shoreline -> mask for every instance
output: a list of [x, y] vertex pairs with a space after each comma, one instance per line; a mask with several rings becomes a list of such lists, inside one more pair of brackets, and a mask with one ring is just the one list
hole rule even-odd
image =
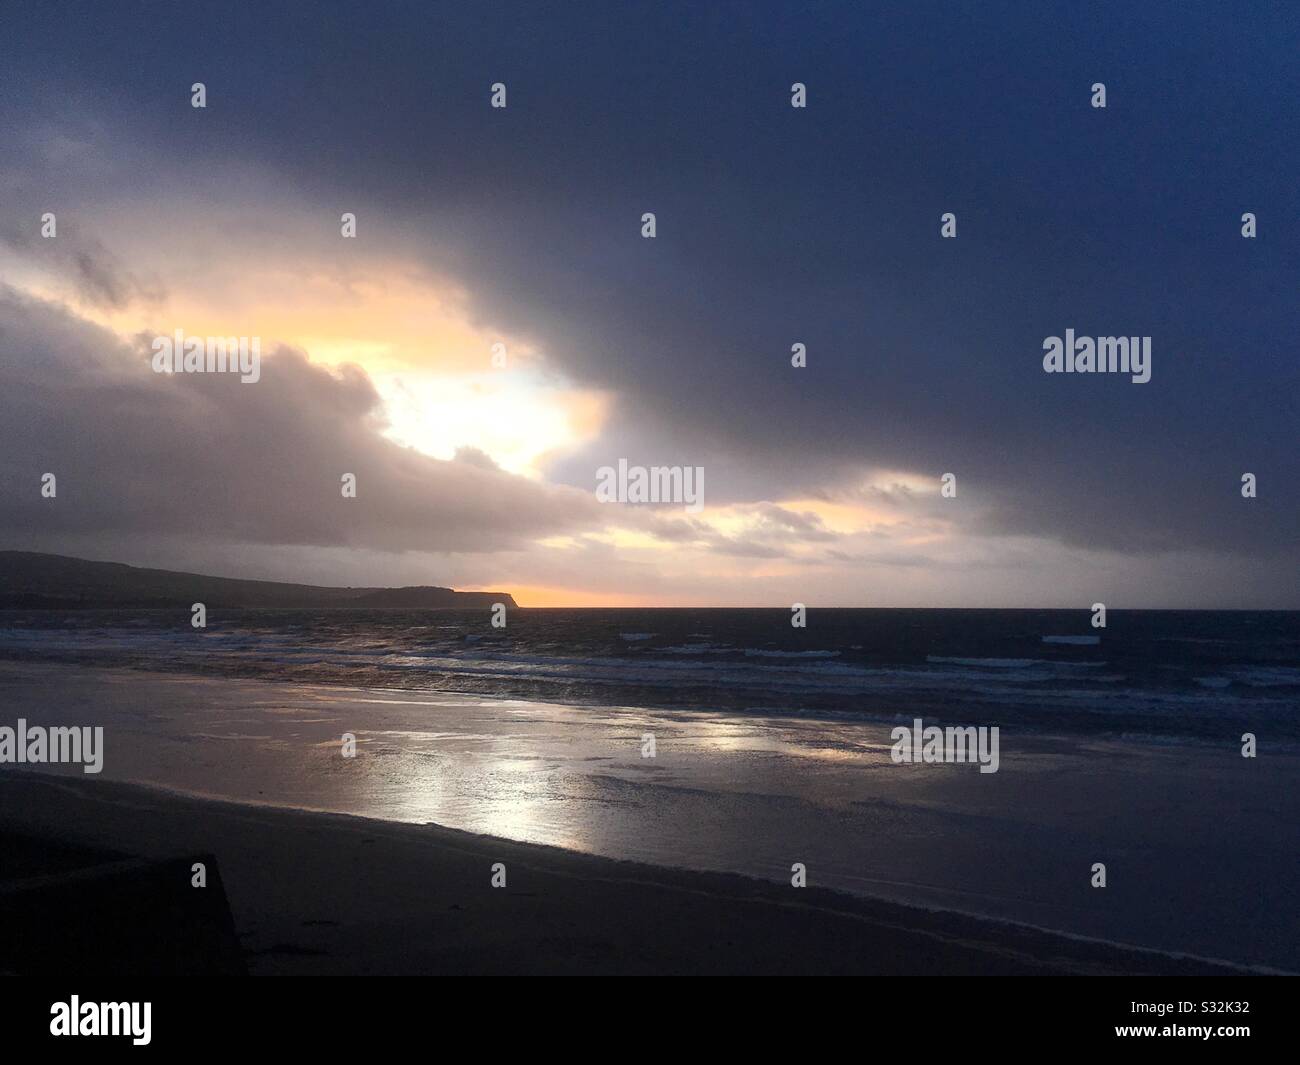
[[[1297, 836], [1292, 785], [1300, 760], [1278, 751], [1249, 764], [1231, 752], [1004, 733], [1001, 770], [985, 777], [969, 765], [893, 765], [885, 724], [741, 717], [717, 712], [576, 706], [529, 701], [81, 666], [0, 663], [0, 695], [12, 715], [47, 724], [104, 724], [109, 748], [102, 777], [83, 774], [80, 766], [51, 767], [50, 779], [82, 784], [83, 796], [110, 782], [141, 784], [184, 802], [232, 803], [248, 809], [348, 817], [455, 833], [694, 876], [732, 875], [787, 891], [793, 862], [805, 863], [809, 884], [847, 897], [1101, 944], [1276, 971], [1300, 970], [1300, 928], [1293, 919], [1261, 925], [1260, 911], [1284, 914], [1300, 888], [1287, 841]], [[1105, 861], [1112, 881], [1103, 892], [1088, 886], [1089, 866]], [[358, 757], [339, 758], [339, 735], [356, 733]], [[639, 746], [646, 730], [658, 736], [658, 757], [643, 759]], [[0, 782], [45, 774], [16, 766]]]
[[[261, 682], [357, 693], [369, 692], [435, 698], [564, 705], [596, 711], [618, 710], [647, 711], [664, 715], [730, 716], [782, 720], [801, 724], [821, 722], [829, 726], [848, 725], [879, 727], [911, 726], [915, 711], [879, 709], [843, 711], [794, 707], [741, 706], [723, 703], [707, 710], [661, 698], [647, 698], [634, 702], [598, 699], [583, 695], [558, 697], [539, 691], [513, 691], [496, 695], [468, 688], [373, 683], [367, 678], [343, 678], [325, 673], [287, 677], [269, 668], [251, 668], [244, 672], [216, 668], [198, 669], [193, 662], [163, 669], [156, 663], [126, 664], [81, 657], [17, 653], [0, 646], [0, 671], [27, 667], [102, 672], [172, 679], [187, 678], [203, 682]], [[1212, 751], [1223, 747], [1222, 741], [1201, 735], [1124, 731], [1075, 732], [1019, 722], [1017, 727], [1038, 741], [1083, 744], [1113, 744]], [[1272, 749], [1285, 754], [1300, 755], [1300, 740], [1273, 740]], [[998, 709], [995, 703], [972, 705], [972, 713], [989, 714]], [[935, 718], [935, 707], [927, 704], [920, 707], [921, 715]], [[966, 724], [972, 715], [964, 712], [960, 720]], [[956, 719], [941, 718], [945, 724], [954, 724]]]
[[[801, 889], [743, 876], [649, 865], [445, 828], [188, 796], [170, 789], [25, 771], [5, 776], [0, 833], [108, 850], [155, 860], [210, 853], [217, 857], [249, 969], [255, 973], [613, 972], [760, 972], [1229, 975], [1272, 974], [1280, 971], [1061, 934], [1029, 926], [843, 893], [811, 884]], [[507, 886], [491, 887], [492, 865], [506, 865]], [[421, 947], [412, 942], [426, 922], [438, 935]], [[721, 934], [735, 957], [715, 953]], [[484, 919], [496, 929], [482, 938]]]

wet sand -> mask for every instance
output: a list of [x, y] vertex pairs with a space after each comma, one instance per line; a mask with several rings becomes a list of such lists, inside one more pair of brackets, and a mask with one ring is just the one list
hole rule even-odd
[[[607, 879], [613, 872], [588, 873], [594, 854], [641, 863], [677, 891], [697, 870], [745, 874], [728, 893], [757, 891], [782, 908], [833, 888], [834, 909], [905, 903], [906, 928], [927, 908], [940, 908], [1149, 948], [1289, 970], [1299, 969], [1296, 756], [1262, 748], [1259, 760], [1243, 760], [1234, 744], [1221, 749], [1084, 741], [1004, 732], [1000, 772], [984, 776], [972, 765], [894, 765], [888, 757], [888, 725], [551, 704], [33, 664], [0, 663], [4, 720], [105, 725], [105, 770], [96, 778], [62, 767], [79, 800], [48, 817], [22, 799], [30, 771], [0, 767], [0, 819], [50, 835], [76, 828], [119, 781], [155, 785], [211, 799], [356, 815], [372, 820], [314, 821], [307, 814], [266, 810], [223, 816], [220, 840], [206, 840], [207, 806], [152, 798], [153, 829], [135, 839], [130, 821], [99, 812], [105, 837], [126, 853], [172, 857], [171, 844], [218, 854], [237, 915], [261, 914], [240, 924], [261, 951], [315, 949], [303, 936], [358, 924], [335, 913], [350, 905], [384, 918], [419, 920], [420, 880], [482, 920], [490, 853], [510, 852], [529, 865], [552, 854], [557, 877]], [[263, 884], [258, 847], [278, 861], [296, 827], [329, 825], [338, 831], [297, 855], [303, 875], [286, 868]], [[648, 900], [587, 897], [553, 891], [554, 919], [580, 921], [583, 906], [650, 906]], [[415, 858], [434, 836], [475, 856], [448, 879], [436, 854]], [[380, 842], [393, 853], [378, 865], [395, 886], [392, 898], [360, 873]], [[597, 918], [600, 941], [613, 950], [627, 931], [610, 924], [615, 913]], [[217, 842], [247, 862], [245, 895]], [[352, 861], [323, 866], [325, 846], [345, 848]], [[794, 862], [807, 866], [808, 889], [789, 887]], [[1106, 862], [1108, 887], [1090, 887], [1091, 865]], [[340, 736], [355, 733], [359, 756], [342, 758]], [[642, 758], [642, 735], [656, 736], [656, 758]], [[657, 920], [684, 920], [662, 899]], [[511, 874], [505, 895], [527, 890]], [[487, 926], [467, 935], [493, 940]], [[337, 953], [360, 957], [356, 943]], [[495, 972], [505, 959], [488, 951]], [[361, 830], [378, 842], [357, 844]], [[529, 918], [554, 927], [540, 911]]]

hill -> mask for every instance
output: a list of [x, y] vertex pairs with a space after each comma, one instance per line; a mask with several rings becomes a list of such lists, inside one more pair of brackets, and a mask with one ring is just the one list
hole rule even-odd
[[36, 552], [0, 551], [0, 608], [42, 609], [188, 607], [198, 601], [209, 607], [242, 608], [310, 608], [355, 607], [421, 609], [488, 607], [498, 602], [514, 608], [514, 599], [505, 592], [462, 592], [439, 586], [381, 587], [331, 587], [219, 577], [88, 560]]

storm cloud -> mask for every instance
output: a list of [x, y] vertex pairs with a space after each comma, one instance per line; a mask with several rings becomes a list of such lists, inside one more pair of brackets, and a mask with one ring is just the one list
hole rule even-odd
[[[859, 5], [399, 5], [221, 13], [191, 3], [132, 16], [88, 4], [74, 19], [37, 7], [12, 16], [18, 59], [0, 75], [0, 112], [25, 145], [47, 144], [44, 130], [96, 130], [95, 165], [136, 169], [150, 188], [235, 161], [290, 193], [325, 229], [353, 210], [361, 235], [459, 280], [473, 315], [529, 339], [548, 367], [614, 399], [597, 438], [547, 465], [548, 486], [495, 470], [490, 456], [467, 449], [458, 462], [398, 448], [380, 435], [374, 386], [359, 372], [331, 373], [283, 348], [266, 359], [266, 384], [94, 377], [110, 342], [54, 311], [8, 300], [5, 347], [78, 365], [54, 379], [34, 361], [6, 361], [5, 522], [14, 531], [66, 520], [68, 527], [93, 514], [107, 529], [222, 527], [232, 537], [279, 545], [506, 549], [600, 525], [592, 471], [626, 456], [632, 463], [705, 466], [712, 505], [748, 506], [751, 527], [725, 535], [681, 519], [635, 518], [661, 538], [721, 553], [780, 558], [792, 543], [822, 545], [846, 566], [878, 558], [772, 501], [871, 501], [873, 481], [896, 470], [935, 495], [882, 500], [935, 521], [939, 476], [952, 472], [960, 487], [942, 515], [963, 535], [1157, 559], [1182, 550], [1224, 560], [1220, 586], [1251, 560], [1300, 602], [1300, 219], [1294, 209], [1298, 14], [1289, 6], [1256, 11], [1247, 33], [1232, 11], [1189, 11], [1177, 4], [1027, 8], [1010, 14], [914, 3], [874, 12]], [[1153, 337], [1153, 379], [1043, 374], [1042, 339], [1066, 331]], [[74, 151], [34, 153], [8, 188], [26, 211], [58, 187], [93, 219], [95, 192]], [[102, 249], [79, 270], [81, 287], [117, 306], [142, 287]], [[69, 470], [58, 505], [83, 519], [36, 514], [36, 467]], [[257, 225], [259, 205], [229, 186], [215, 208]], [[344, 469], [359, 475], [359, 506], [335, 498]], [[209, 107], [193, 113], [188, 86], [201, 79]], [[509, 108], [488, 108], [489, 85], [502, 81]], [[957, 214], [958, 239], [938, 235], [942, 212]], [[1108, 108], [1089, 107], [1090, 85], [1105, 81]], [[808, 85], [808, 108], [789, 107], [790, 85]], [[1240, 215], [1259, 217], [1259, 238], [1240, 236]], [[1260, 497], [1247, 502], [1240, 478], [1255, 473]], [[643, 212], [657, 214], [658, 236], [639, 233]], [[806, 344], [808, 366], [791, 367], [790, 347]]]
[[[146, 337], [132, 350], [111, 334], [54, 306], [0, 291], [0, 334], [6, 354], [6, 389], [0, 392], [0, 489], [7, 503], [0, 515], [0, 531], [12, 537], [39, 529], [46, 544], [92, 532], [112, 539], [128, 535], [266, 545], [349, 546], [392, 551], [495, 551], [519, 547], [536, 538], [591, 526], [610, 516], [588, 492], [537, 483], [502, 471], [469, 454], [448, 463], [386, 440], [379, 398], [365, 372], [353, 366], [334, 372], [315, 366], [301, 353], [284, 347], [263, 358], [261, 380], [246, 386], [233, 374], [155, 374]], [[341, 478], [348, 472], [356, 477], [356, 499], [343, 498]], [[57, 493], [53, 499], [41, 495], [41, 478], [54, 472]]]

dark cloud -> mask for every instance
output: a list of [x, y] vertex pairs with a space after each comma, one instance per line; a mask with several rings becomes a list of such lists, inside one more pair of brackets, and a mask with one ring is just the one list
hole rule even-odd
[[32, 263], [44, 266], [63, 279], [81, 300], [93, 307], [121, 309], [138, 300], [157, 304], [166, 297], [165, 288], [156, 281], [144, 283], [131, 272], [93, 235], [79, 232], [79, 227], [65, 219], [59, 222], [56, 214], [57, 235], [51, 238], [39, 237], [40, 219], [34, 215], [29, 219], [30, 232], [17, 228], [11, 222], [8, 228], [0, 228], [0, 242], [20, 253]]
[[484, 450], [470, 446], [463, 446], [456, 449], [452, 460], [482, 469], [496, 471], [500, 470], [499, 465]]
[[[415, 253], [468, 286], [480, 319], [534, 340], [569, 378], [618, 395], [616, 419], [599, 441], [553, 466], [552, 477], [589, 489], [595, 468], [616, 461], [705, 466], [711, 504], [851, 493], [871, 468], [959, 478], [946, 518], [967, 532], [1046, 537], [1074, 547], [1152, 554], [1187, 548], [1259, 558], [1295, 577], [1300, 505], [1297, 449], [1300, 222], [1294, 209], [1298, 70], [1295, 7], [1187, 11], [1185, 4], [1045, 5], [995, 13], [924, 2], [871, 11], [862, 5], [660, 4], [633, 10], [577, 2], [554, 7], [508, 3], [462, 10], [421, 5], [223, 12], [185, 3], [149, 10], [148, 24], [92, 4], [75, 19], [35, 6], [14, 18], [18, 60], [0, 75], [1, 113], [19, 125], [66, 90], [125, 140], [174, 160], [248, 159], [278, 174], [310, 204], [358, 206], [372, 238]], [[1152, 383], [1042, 374], [1041, 339], [1073, 327], [1081, 333], [1153, 336]], [[191, 81], [208, 82], [209, 110], [187, 112]], [[510, 108], [489, 110], [488, 85], [507, 82]], [[939, 213], [957, 212], [959, 239], [939, 240]], [[788, 107], [789, 84], [808, 83], [808, 110]], [[1093, 81], [1108, 83], [1108, 109], [1087, 106]], [[1261, 237], [1242, 240], [1239, 216], [1257, 213]], [[640, 214], [657, 213], [657, 240], [639, 238]], [[792, 342], [808, 344], [808, 369], [788, 366]], [[1244, 471], [1259, 476], [1259, 499], [1240, 499]], [[307, 398], [326, 403], [338, 381]]]
[[696, 518], [671, 516], [663, 508], [630, 511], [623, 516], [623, 521], [636, 525], [665, 543], [688, 544], [725, 555], [753, 558], [783, 558], [791, 556], [791, 549], [804, 545], [820, 545], [841, 539], [841, 535], [829, 529], [817, 515], [765, 502], [753, 505], [738, 505], [728, 509], [727, 516], [740, 530], [734, 533], [721, 532], [713, 523]]
[[[494, 551], [520, 547], [534, 538], [601, 524], [612, 515], [587, 492], [543, 485], [502, 471], [465, 451], [447, 463], [385, 440], [378, 394], [364, 372], [353, 366], [333, 372], [312, 365], [301, 352], [283, 348], [263, 358], [260, 382], [245, 385], [233, 374], [154, 374], [146, 342], [133, 352], [106, 332], [47, 304], [0, 292], [0, 347], [9, 386], [0, 392], [0, 492], [7, 503], [0, 513], [0, 533], [13, 537], [38, 531], [47, 538], [129, 534], [233, 543], [360, 547], [392, 551]], [[41, 498], [41, 476], [50, 471], [57, 477], [57, 498]], [[340, 480], [346, 472], [356, 475], [357, 499], [343, 499]]]

